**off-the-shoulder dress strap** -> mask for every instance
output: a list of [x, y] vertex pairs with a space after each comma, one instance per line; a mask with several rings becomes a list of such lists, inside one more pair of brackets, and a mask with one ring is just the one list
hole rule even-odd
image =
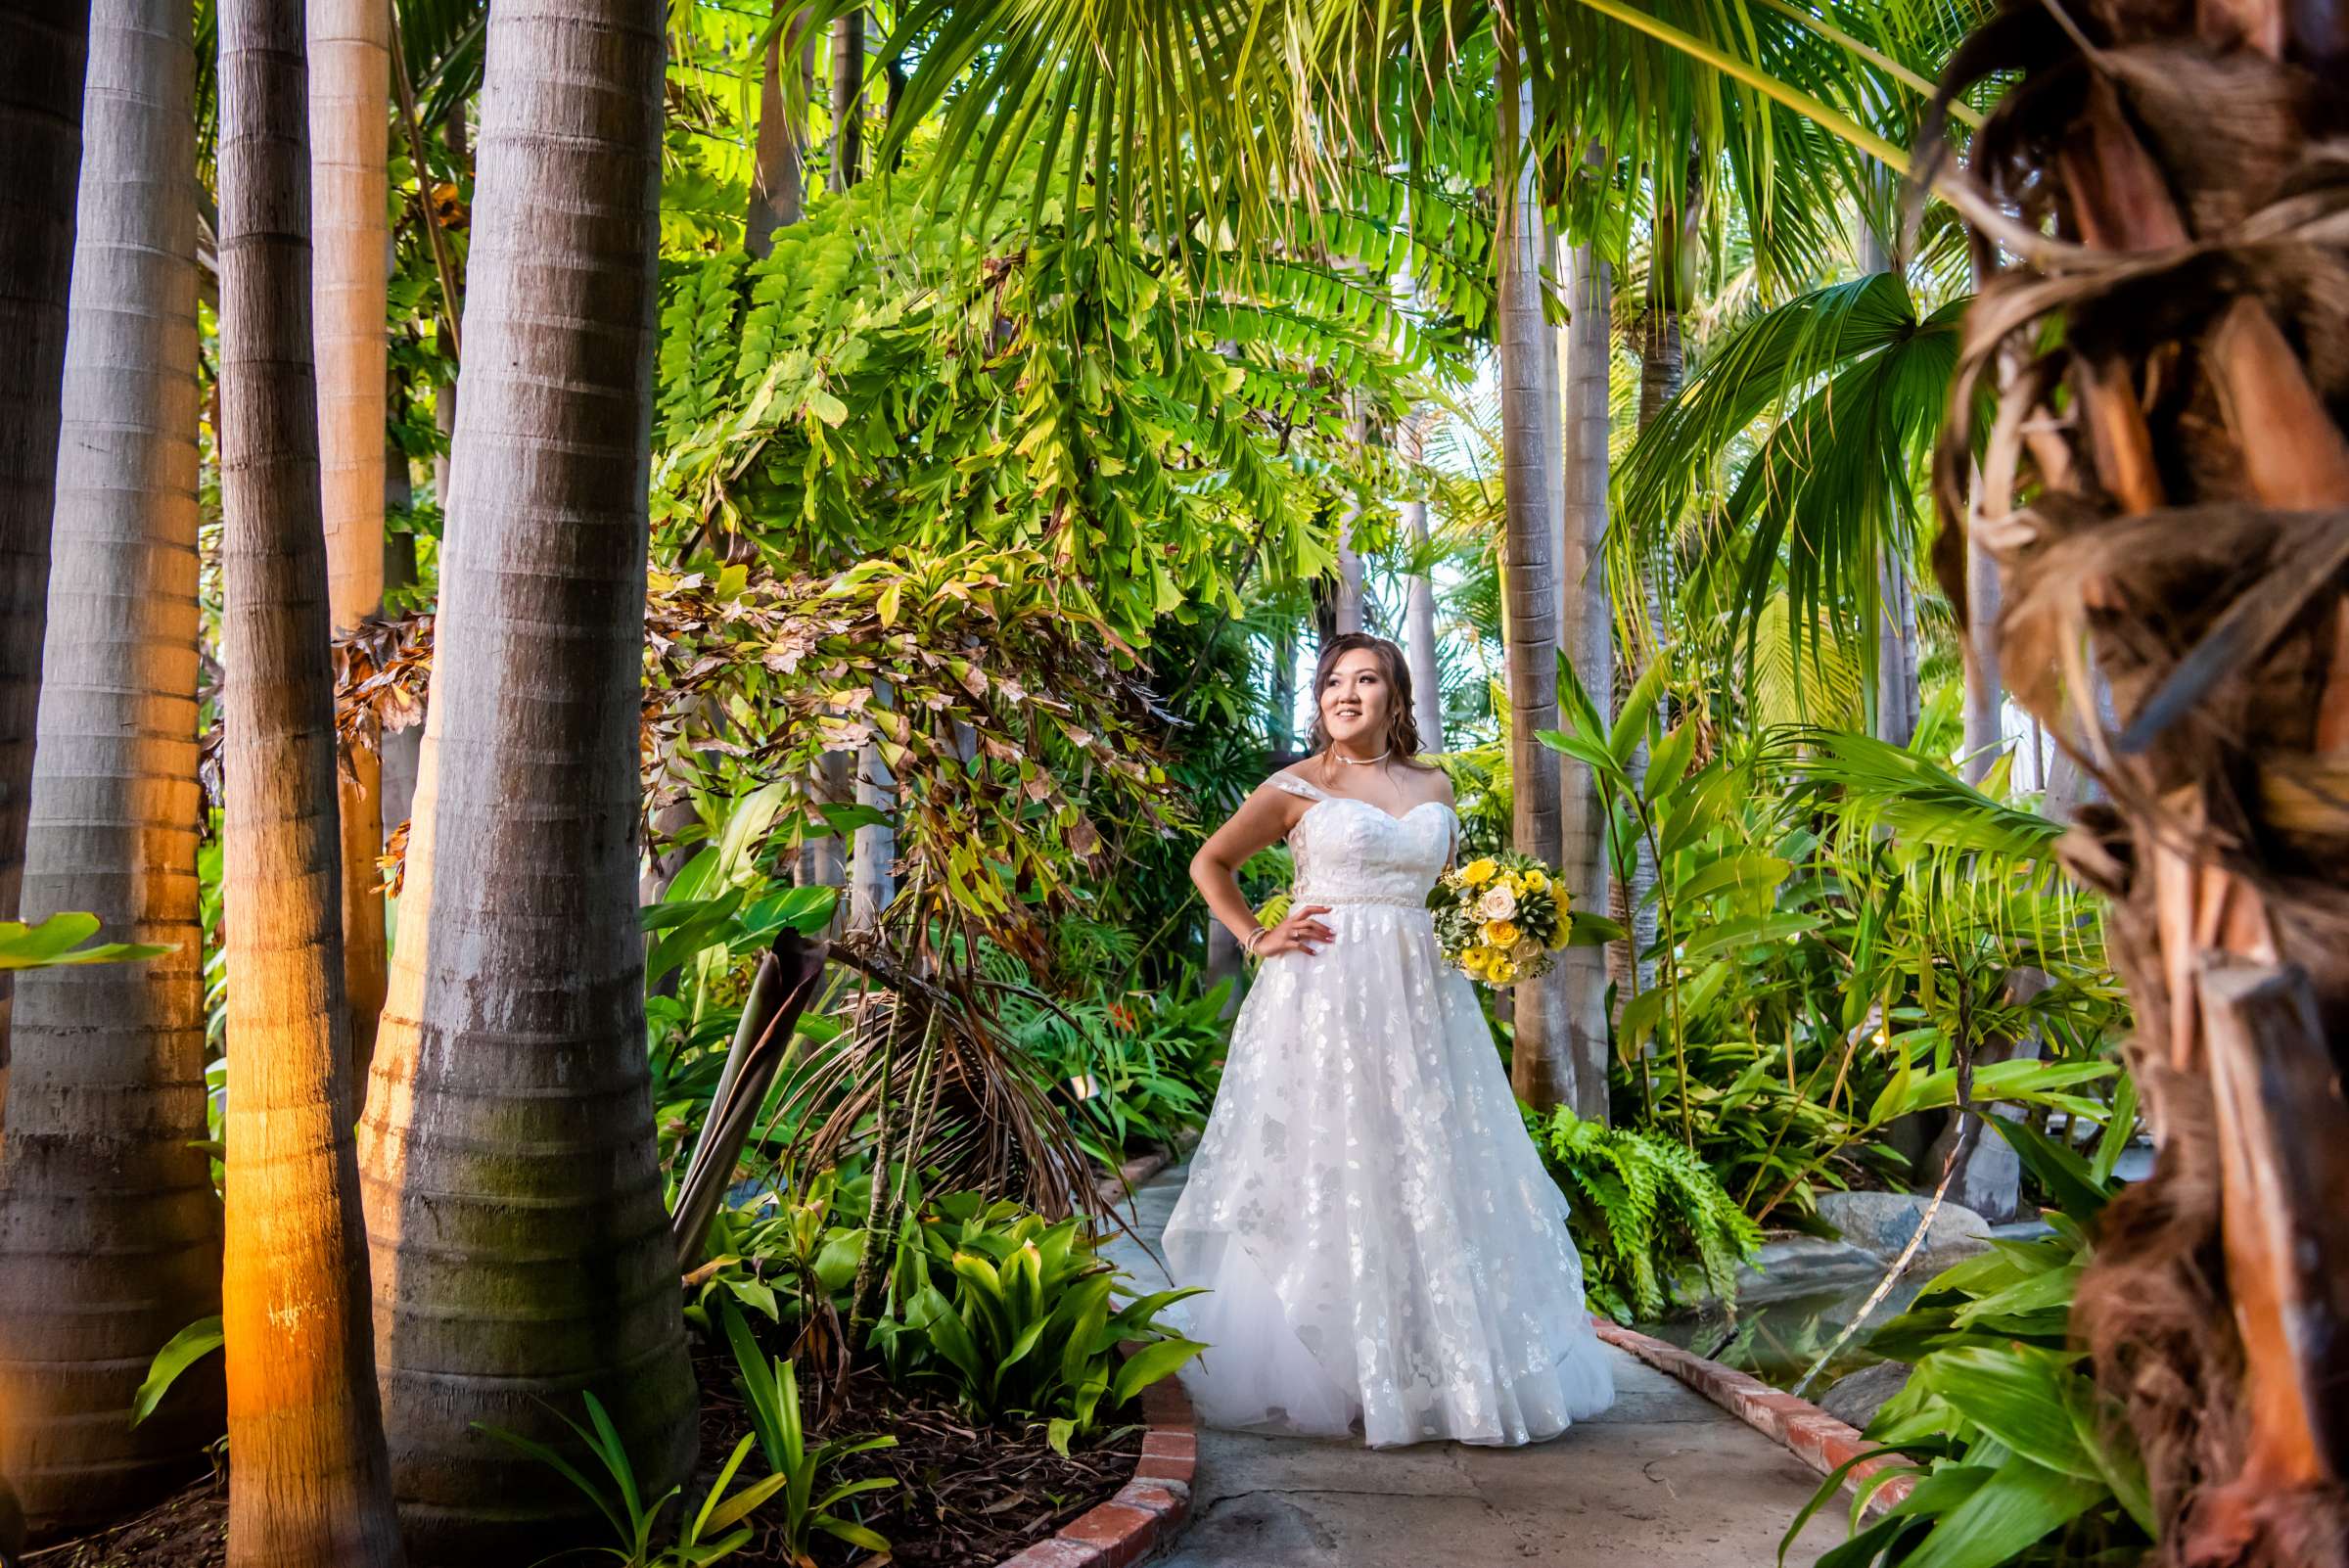
[[1319, 802], [1330, 798], [1326, 792], [1306, 780], [1287, 772], [1280, 772], [1273, 775], [1270, 781], [1275, 787], [1287, 793], [1312, 801]]

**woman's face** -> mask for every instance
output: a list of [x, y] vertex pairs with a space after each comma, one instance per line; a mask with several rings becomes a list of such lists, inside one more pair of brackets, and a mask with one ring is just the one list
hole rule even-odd
[[1327, 675], [1319, 695], [1319, 708], [1324, 731], [1333, 742], [1348, 744], [1351, 749], [1376, 751], [1382, 747], [1388, 730], [1392, 689], [1378, 655], [1367, 649], [1354, 649], [1343, 655]]

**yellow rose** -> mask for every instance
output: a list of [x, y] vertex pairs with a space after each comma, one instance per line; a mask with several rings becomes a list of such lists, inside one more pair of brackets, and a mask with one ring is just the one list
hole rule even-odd
[[1472, 978], [1482, 979], [1487, 966], [1487, 948], [1472, 948], [1461, 956], [1460, 965], [1463, 971]]
[[1544, 873], [1537, 869], [1526, 872], [1523, 878], [1523, 890], [1529, 892], [1540, 892], [1549, 887], [1549, 880]]
[[1500, 874], [1500, 883], [1514, 895], [1519, 895], [1526, 891], [1526, 883], [1515, 871], [1505, 871]]
[[1490, 857], [1484, 857], [1470, 863], [1459, 872], [1461, 880], [1471, 887], [1480, 886], [1491, 879], [1497, 869], [1496, 861]]
[[1491, 966], [1486, 977], [1491, 985], [1505, 986], [1513, 982], [1517, 974], [1517, 966], [1509, 958], [1503, 957], [1498, 959]]
[[1558, 927], [1549, 940], [1548, 949], [1553, 952], [1562, 950], [1568, 944], [1570, 933], [1570, 925], [1561, 912]]
[[1518, 931], [1514, 924], [1505, 920], [1489, 923], [1482, 928], [1481, 935], [1486, 943], [1495, 948], [1505, 950], [1513, 946], [1518, 939]]

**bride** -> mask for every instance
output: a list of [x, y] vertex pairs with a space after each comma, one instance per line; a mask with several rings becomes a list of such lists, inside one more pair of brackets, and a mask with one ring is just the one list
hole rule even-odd
[[[1508, 1446], [1548, 1439], [1612, 1403], [1612, 1377], [1585, 1309], [1580, 1259], [1567, 1227], [1567, 1206], [1532, 1143], [1467, 981], [1442, 960], [1425, 898], [1457, 846], [1448, 777], [1420, 761], [1407, 671], [1394, 643], [1351, 633], [1332, 640], [1317, 661], [1315, 755], [1261, 786], [1202, 847], [1190, 869], [1211, 909], [1264, 964], [1235, 1025], [1221, 1090], [1164, 1239], [1174, 1281], [1211, 1291], [1186, 1303], [1189, 1335], [1211, 1346], [1181, 1376], [1204, 1421], [1220, 1427], [1363, 1438], [1373, 1448], [1436, 1440]], [[1285, 837], [1296, 860], [1293, 907], [1276, 926], [1261, 927], [1236, 885], [1237, 866]]]

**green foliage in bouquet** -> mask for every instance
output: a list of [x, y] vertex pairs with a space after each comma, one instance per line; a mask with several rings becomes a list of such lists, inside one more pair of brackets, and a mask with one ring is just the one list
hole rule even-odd
[[1444, 958], [1474, 980], [1498, 989], [1539, 976], [1547, 971], [1569, 935], [1569, 897], [1553, 870], [1528, 855], [1508, 851], [1477, 859], [1445, 873], [1428, 898]]
[[1625, 1324], [1661, 1315], [1669, 1305], [1681, 1300], [1682, 1281], [1695, 1280], [1722, 1300], [1734, 1299], [1736, 1268], [1754, 1257], [1763, 1239], [1760, 1231], [1699, 1156], [1667, 1135], [1581, 1119], [1561, 1106], [1548, 1114], [1526, 1110], [1527, 1125], [1558, 1183], [1572, 1200], [1570, 1225], [1585, 1262], [1587, 1295], [1592, 1305]]

